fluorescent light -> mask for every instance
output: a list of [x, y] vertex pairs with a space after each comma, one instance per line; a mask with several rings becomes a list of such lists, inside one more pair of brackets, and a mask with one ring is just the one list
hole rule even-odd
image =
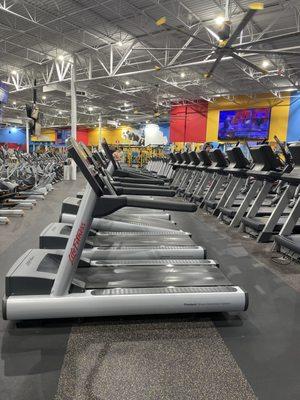
[[269, 66], [270, 64], [271, 63], [267, 60], [264, 60], [262, 64], [263, 68], [265, 68]]
[[219, 36], [213, 31], [209, 28], [207, 27], [206, 26], [207, 31], [217, 40], [220, 41], [221, 40]]
[[216, 25], [220, 26], [224, 24], [225, 20], [224, 16], [219, 16], [217, 17], [216, 17], [214, 21], [215, 21]]
[[182, 77], [180, 78], [184, 78], [186, 76], [185, 72], [181, 72], [180, 76]]
[[290, 92], [298, 90], [297, 89], [293, 87], [285, 89], [281, 90], [283, 91], [287, 91]]

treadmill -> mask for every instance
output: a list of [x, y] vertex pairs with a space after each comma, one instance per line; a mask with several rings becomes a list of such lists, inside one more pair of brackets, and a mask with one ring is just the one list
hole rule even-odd
[[[68, 150], [88, 181], [89, 185], [82, 200], [68, 243], [63, 255], [54, 250], [48, 251], [40, 249], [27, 251], [12, 267], [7, 274], [2, 309], [4, 319], [15, 320], [84, 317], [125, 315], [166, 314], [197, 312], [238, 312], [248, 309], [248, 295], [239, 287], [231, 283], [215, 265], [204, 266], [194, 265], [182, 266], [178, 265], [150, 266], [132, 265], [131, 268], [111, 265], [108, 269], [97, 267], [80, 267], [79, 262], [92, 221], [95, 205], [100, 198], [105, 199], [99, 177], [83, 154], [74, 139], [70, 138], [68, 142]], [[112, 208], [120, 208], [125, 205], [127, 198], [113, 202]], [[136, 200], [136, 206], [140, 201]]]
[[[125, 259], [132, 257], [132, 249], [134, 249], [134, 258], [138, 259], [143, 258], [168, 259], [166, 258], [183, 259], [190, 258], [201, 259], [206, 257], [204, 248], [195, 244], [190, 237], [190, 234], [181, 230], [175, 230], [158, 228], [153, 230], [147, 227], [139, 230], [130, 225], [121, 232], [112, 230], [99, 232], [93, 229], [90, 230], [85, 243], [84, 257], [90, 261], [123, 257]], [[107, 226], [111, 221], [102, 221], [102, 217], [106, 216], [110, 214], [121, 207], [114, 207], [114, 203], [123, 203], [122, 207], [130, 206], [172, 210], [173, 211], [183, 211], [192, 212], [196, 210], [196, 205], [180, 202], [167, 201], [127, 196], [125, 205], [123, 196], [104, 196], [95, 204], [95, 208], [93, 214], [94, 218], [90, 227], [97, 228], [97, 222], [101, 226]], [[64, 249], [67, 243], [71, 233], [73, 224], [77, 217], [69, 215], [71, 224], [65, 223], [51, 223], [41, 232], [39, 240], [39, 247], [45, 249]], [[101, 184], [103, 192], [107, 183], [102, 175], [97, 174], [98, 179]], [[87, 158], [92, 165], [95, 171], [93, 160], [85, 154]], [[78, 144], [76, 145], [82, 153], [84, 153]]]
[[[286, 189], [283, 186], [283, 193], [278, 197], [277, 202], [273, 207], [270, 207], [270, 214], [265, 216], [259, 216], [258, 213], [272, 186], [277, 181], [288, 182], [282, 179], [282, 175], [288, 176], [292, 169], [292, 164], [288, 164], [284, 167], [280, 160], [269, 146], [263, 148], [265, 151], [260, 153], [264, 160], [265, 165], [269, 164], [268, 171], [256, 172], [249, 171], [250, 176], [254, 176], [258, 180], [264, 182], [262, 188], [247, 213], [246, 216], [241, 218], [241, 230], [248, 233], [252, 236], [256, 237], [258, 242], [267, 242], [272, 241], [273, 235], [279, 232], [284, 224], [290, 211], [288, 208], [289, 202], [293, 197], [295, 192], [295, 186], [287, 185]], [[295, 224], [294, 229], [298, 232], [300, 232], [300, 224]]]
[[294, 167], [292, 171], [288, 174], [284, 174], [280, 177], [283, 181], [288, 183], [288, 188], [292, 187], [296, 190], [297, 198], [292, 209], [280, 231], [278, 235], [274, 237], [274, 247], [277, 252], [280, 252], [297, 261], [299, 261], [300, 257], [300, 234], [293, 234], [295, 227], [299, 220], [300, 212], [300, 198], [299, 194], [300, 182], [300, 142], [296, 142], [289, 145], [289, 150], [291, 154], [294, 163]]

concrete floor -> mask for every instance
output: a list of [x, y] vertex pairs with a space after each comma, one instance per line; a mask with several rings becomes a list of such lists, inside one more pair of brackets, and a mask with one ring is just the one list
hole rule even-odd
[[[259, 244], [219, 223], [215, 218], [200, 211], [196, 214], [173, 213], [181, 228], [192, 232], [195, 241], [207, 248], [209, 258], [215, 258], [227, 276], [235, 283], [245, 288], [250, 294], [250, 310], [237, 316], [228, 314], [100, 318], [73, 320], [37, 321], [18, 324], [0, 320], [1, 351], [0, 372], [0, 399], [48, 399], [154, 400], [159, 399], [199, 400], [228, 399], [296, 399], [300, 397], [300, 386], [298, 375], [300, 364], [300, 266], [293, 264], [281, 266], [273, 262], [269, 245]], [[23, 218], [14, 220], [9, 226], [0, 226], [0, 289], [3, 294], [5, 274], [16, 259], [28, 248], [38, 246], [38, 234], [49, 222], [58, 220], [61, 201], [67, 196], [74, 194], [85, 184], [80, 176], [77, 182], [59, 183], [51, 193]]]

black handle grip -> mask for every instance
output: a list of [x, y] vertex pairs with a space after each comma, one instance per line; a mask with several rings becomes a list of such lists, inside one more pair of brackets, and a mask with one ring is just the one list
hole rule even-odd
[[159, 185], [163, 185], [164, 183], [164, 181], [162, 180], [146, 178], [124, 178], [116, 177], [115, 180], [119, 182], [126, 183], [146, 184]]
[[115, 187], [117, 194], [139, 195], [150, 196], [155, 196], [174, 197], [175, 195], [175, 191], [171, 190], [157, 189], [138, 188], [124, 187]]
[[143, 199], [134, 197], [126, 196], [127, 200], [127, 206], [134, 207], [148, 208], [155, 209], [174, 211], [187, 212], [195, 212], [197, 209], [197, 205], [193, 203], [188, 203], [159, 200], [155, 199], [156, 200], [148, 199]]
[[146, 189], [163, 190], [172, 190], [170, 186], [168, 185], [164, 186], [149, 184], [130, 183], [124, 182], [114, 182], [114, 186], [128, 188]]

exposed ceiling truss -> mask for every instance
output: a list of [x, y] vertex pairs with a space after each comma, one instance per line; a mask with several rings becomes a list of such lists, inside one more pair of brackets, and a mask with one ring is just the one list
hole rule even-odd
[[[81, 95], [78, 105], [78, 117], [80, 123], [96, 124], [100, 114], [105, 117], [125, 120], [126, 116], [137, 121], [144, 121], [155, 114], [164, 119], [172, 101], [193, 101], [201, 98], [213, 103], [217, 97], [244, 94], [255, 96], [259, 93], [266, 92], [273, 96], [280, 97], [284, 91], [296, 90], [300, 84], [300, 35], [288, 35], [300, 30], [300, 5], [298, 0], [266, 0], [262, 11], [255, 15], [234, 41], [233, 46], [240, 46], [239, 55], [250, 62], [246, 65], [230, 55], [224, 55], [219, 66], [209, 80], [203, 76], [215, 62], [216, 56], [211, 52], [216, 41], [211, 32], [217, 32], [215, 18], [220, 15], [227, 15], [234, 30], [247, 13], [249, 2], [245, 0], [206, 0], [201, 2], [194, 0], [84, 0], [0, 0], [0, 80], [9, 84], [10, 100], [4, 110], [4, 116], [15, 117], [24, 115], [25, 103], [31, 101], [33, 85], [35, 81], [38, 89], [38, 101], [43, 112], [45, 125], [63, 125], [69, 123], [70, 99], [68, 93], [70, 89], [71, 70], [76, 60], [76, 87]], [[261, 66], [264, 60], [268, 62], [267, 75], [251, 68], [251, 63]], [[156, 21], [164, 16], [168, 24], [157, 25]], [[252, 42], [262, 41], [254, 48], [262, 53], [252, 52]], [[279, 40], [267, 42], [263, 40], [277, 35]], [[274, 50], [281, 51], [282, 55], [274, 54]]]

